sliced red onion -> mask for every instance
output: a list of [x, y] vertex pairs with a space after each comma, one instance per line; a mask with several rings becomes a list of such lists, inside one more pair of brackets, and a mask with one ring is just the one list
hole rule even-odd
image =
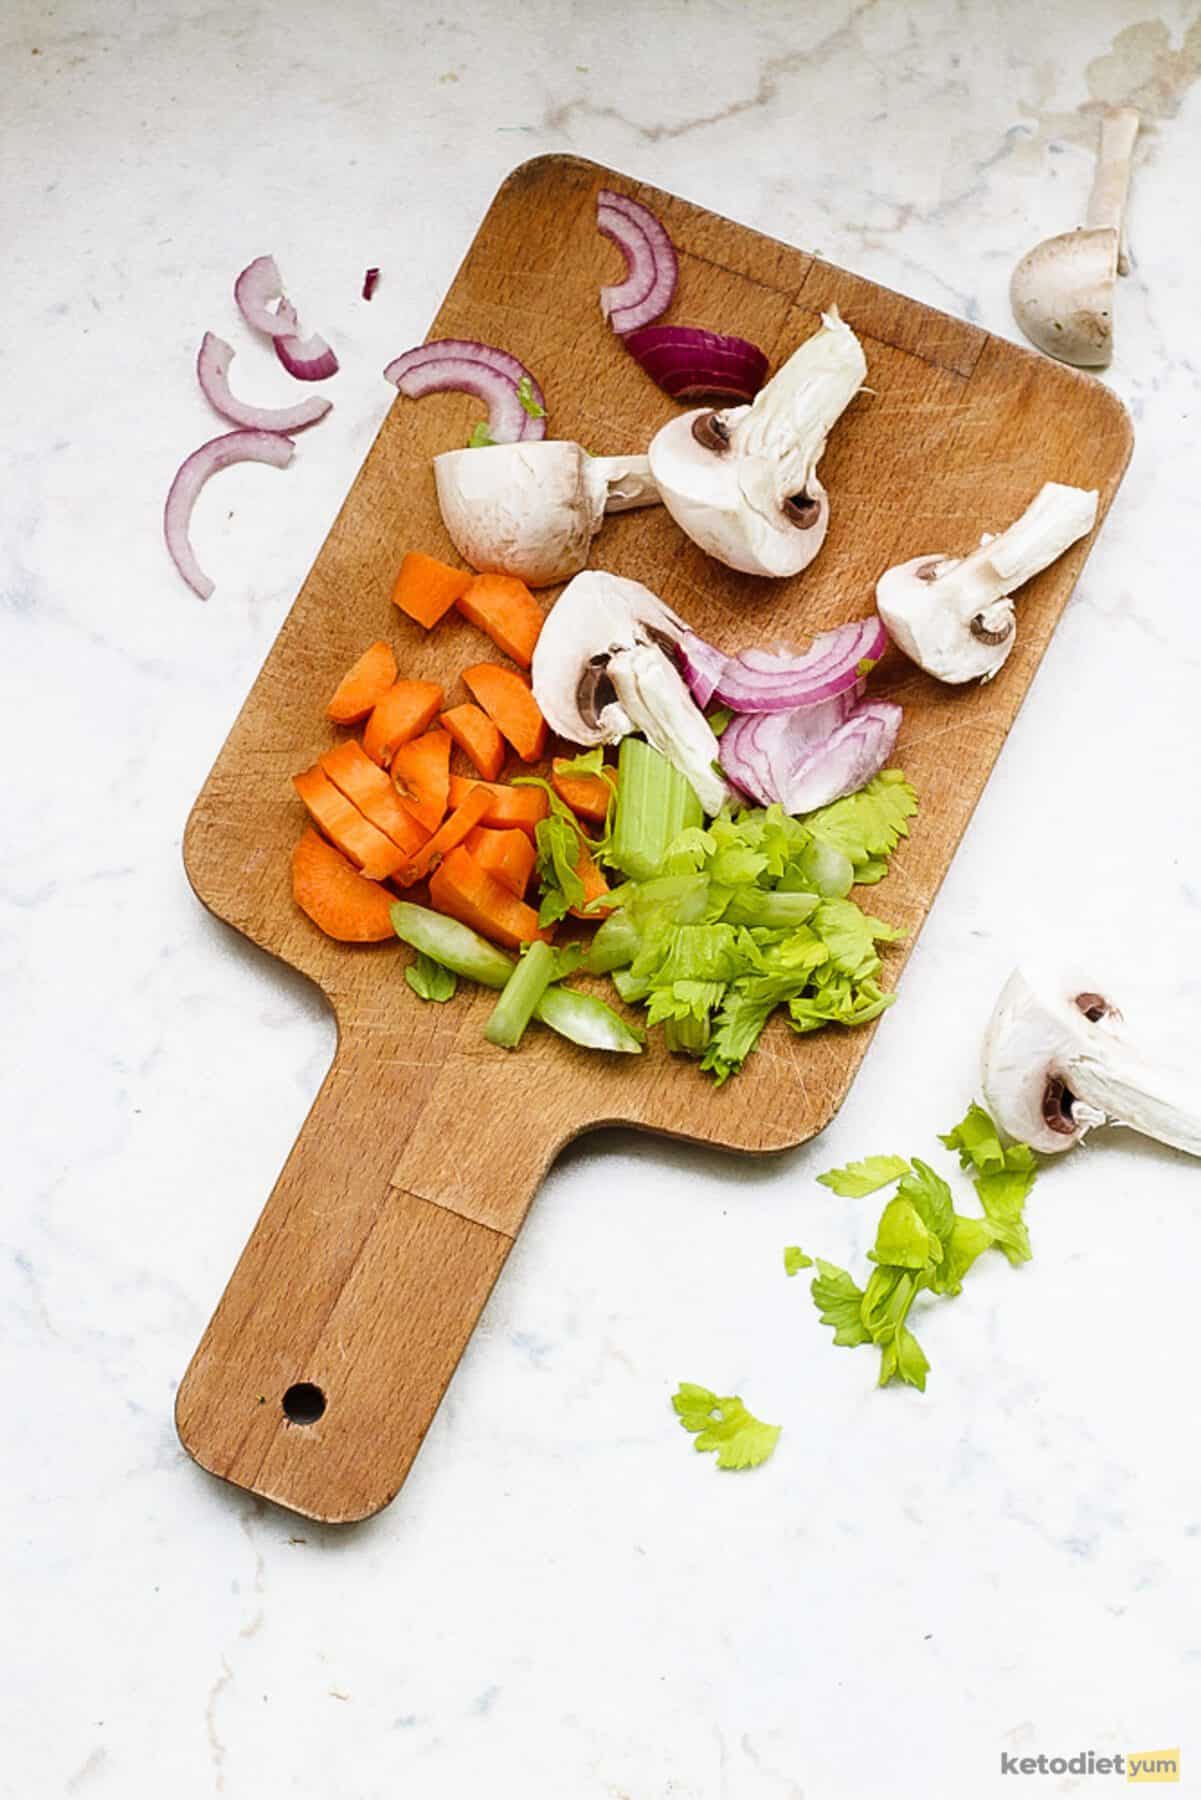
[[[253, 328], [276, 338], [287, 335], [295, 329], [295, 313], [286, 307], [282, 280], [274, 257], [264, 255], [257, 258], [240, 273], [235, 282], [234, 297], [243, 317]], [[269, 304], [274, 300], [282, 303], [278, 311], [271, 311]]]
[[181, 575], [202, 599], [207, 599], [214, 590], [214, 584], [199, 566], [189, 538], [191, 513], [201, 490], [211, 475], [237, 462], [258, 461], [283, 469], [291, 462], [296, 447], [291, 439], [276, 432], [241, 429], [210, 440], [190, 455], [177, 472], [167, 496], [164, 513], [164, 531], [167, 547]]
[[603, 188], [597, 195], [597, 227], [620, 248], [626, 260], [627, 272], [623, 283], [601, 287], [600, 300], [603, 315], [617, 333], [624, 334], [651, 323], [665, 311], [673, 299], [678, 277], [678, 260], [669, 235], [651, 211], [641, 203]]
[[860, 705], [826, 740], [812, 748], [792, 770], [784, 786], [780, 802], [790, 814], [805, 814], [859, 790], [885, 765], [893, 749], [901, 723], [902, 709], [894, 703], [875, 701]]
[[[392, 361], [384, 370], [385, 378], [400, 387], [402, 378], [410, 370], [428, 362], [448, 357], [478, 361], [508, 377], [516, 388], [521, 381], [528, 381], [530, 402], [546, 411], [545, 395], [540, 385], [529, 369], [510, 353], [498, 347], [473, 340], [445, 339], [432, 341], [412, 349]], [[539, 439], [545, 435], [545, 422], [526, 413], [530, 429], [522, 431], [524, 437]]]
[[738, 712], [785, 712], [814, 705], [851, 689], [883, 654], [889, 640], [877, 614], [818, 635], [804, 654], [755, 650], [744, 651], [726, 661], [712, 692], [718, 701]]
[[366, 302], [371, 300], [378, 284], [380, 276], [380, 270], [377, 266], [366, 269], [362, 289], [362, 297]]
[[337, 373], [339, 368], [338, 360], [333, 350], [320, 335], [314, 334], [305, 339], [292, 335], [275, 337], [274, 344], [277, 358], [292, 376], [303, 381], [323, 380]]
[[855, 687], [824, 702], [788, 713], [741, 713], [732, 720], [721, 736], [718, 763], [731, 781], [763, 805], [781, 803], [791, 812], [797, 809], [787, 804], [789, 786], [794, 770], [823, 745], [856, 712], [863, 686], [862, 680]]
[[418, 399], [432, 392], [467, 392], [485, 401], [489, 409], [489, 429], [494, 442], [501, 443], [515, 442], [523, 437], [526, 421], [546, 427], [543, 420], [530, 420], [521, 404], [515, 385], [507, 376], [479, 361], [463, 357], [448, 356], [421, 363], [405, 372], [396, 383], [400, 392], [409, 398]]
[[311, 397], [292, 407], [280, 408], [255, 407], [237, 399], [228, 388], [228, 371], [236, 353], [231, 346], [210, 332], [205, 332], [197, 359], [197, 375], [200, 387], [217, 412], [246, 430], [293, 434], [319, 421], [331, 410], [332, 403], [326, 398]]
[[687, 326], [651, 325], [625, 334], [625, 346], [653, 380], [672, 397], [684, 401], [750, 402], [764, 384], [769, 368], [767, 356], [756, 346], [744, 339]]
[[676, 649], [682, 666], [682, 670], [694, 700], [702, 708], [708, 705], [727, 660], [724, 654], [691, 631], [687, 631], [677, 640]]

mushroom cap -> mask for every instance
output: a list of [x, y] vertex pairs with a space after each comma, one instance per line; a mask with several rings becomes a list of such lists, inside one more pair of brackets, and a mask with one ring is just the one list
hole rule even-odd
[[[669, 421], [655, 436], [648, 449], [652, 472], [664, 505], [680, 527], [704, 551], [735, 570], [770, 577], [797, 575], [818, 553], [825, 539], [830, 514], [827, 496], [815, 474], [808, 481], [806, 491], [820, 508], [814, 523], [800, 528], [775, 504], [765, 512], [751, 503], [745, 491], [745, 460], [732, 451], [719, 454], [699, 443], [693, 427], [713, 409], [700, 408]], [[725, 409], [720, 416], [731, 432], [751, 408], [744, 406]]]
[[591, 543], [603, 520], [604, 496], [587, 478], [587, 458], [578, 443], [542, 439], [445, 452], [434, 458], [436, 489], [444, 523], [460, 555], [476, 570], [517, 576], [535, 588], [568, 579], [586, 566]]
[[[995, 1123], [1011, 1138], [1043, 1153], [1055, 1154], [1075, 1146], [1091, 1126], [1104, 1122], [1105, 1115], [1071, 1096], [1071, 1065], [1101, 1027], [1090, 1022], [1072, 999], [1038, 992], [1020, 968], [1011, 974], [1000, 996], [987, 1029], [982, 1053], [982, 1078], [986, 1106]], [[1056, 1081], [1065, 1089], [1062, 1107], [1054, 1105]], [[1048, 1114], [1058, 1120], [1054, 1126], [1048, 1120]]]
[[1010, 296], [1013, 313], [1023, 332], [1038, 348], [1054, 358], [1079, 367], [1103, 367], [1111, 361], [1113, 346], [1113, 291], [1118, 269], [1119, 233], [1108, 227], [1063, 233], [1040, 242], [1022, 257], [1011, 276]]
[[[991, 643], [971, 632], [971, 612], [965, 617], [961, 608], [948, 603], [948, 589], [942, 584], [953, 579], [957, 561], [936, 553], [915, 557], [886, 571], [876, 586], [876, 606], [889, 635], [914, 662], [941, 681], [952, 684], [993, 677], [1005, 661], [1016, 643], [1016, 620], [1012, 601], [1008, 597], [988, 603], [985, 621], [990, 637], [1008, 629], [1000, 642]], [[923, 579], [920, 570], [938, 569], [937, 578]]]
[[569, 582], [548, 614], [535, 647], [531, 672], [534, 696], [551, 730], [572, 743], [588, 746], [617, 742], [635, 728], [600, 666], [617, 652], [665, 639], [674, 645], [687, 630], [686, 624], [651, 591], [638, 582], [603, 571], [584, 571]]

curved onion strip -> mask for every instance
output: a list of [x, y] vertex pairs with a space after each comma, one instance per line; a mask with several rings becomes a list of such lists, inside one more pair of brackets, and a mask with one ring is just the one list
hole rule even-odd
[[[295, 313], [286, 307], [281, 276], [273, 257], [265, 255], [257, 258], [237, 276], [234, 287], [234, 297], [243, 318], [253, 328], [273, 337], [283, 336], [295, 329]], [[281, 301], [280, 311], [274, 312], [268, 308], [271, 301]]]
[[599, 230], [620, 248], [627, 262], [627, 275], [621, 284], [602, 286], [600, 293], [601, 311], [616, 332], [624, 334], [651, 323], [665, 311], [673, 299], [678, 277], [678, 261], [669, 235], [651, 211], [641, 203], [603, 188], [597, 194], [597, 225]]
[[862, 679], [855, 687], [827, 701], [789, 713], [742, 713], [730, 722], [720, 740], [719, 763], [728, 778], [762, 804], [777, 802], [787, 805], [789, 788], [796, 770], [856, 712], [864, 683]]
[[542, 427], [536, 434], [540, 438], [545, 430], [545, 419], [531, 419], [522, 406], [515, 384], [503, 373], [478, 361], [465, 357], [448, 356], [426, 361], [406, 370], [396, 383], [400, 393], [416, 400], [432, 392], [466, 392], [484, 400], [489, 409], [489, 430], [496, 443], [516, 442], [524, 436], [535, 435], [524, 431], [525, 424]]
[[181, 575], [202, 599], [207, 599], [214, 590], [214, 584], [199, 566], [189, 538], [190, 519], [197, 497], [211, 475], [237, 462], [258, 461], [279, 468], [288, 467], [296, 448], [291, 439], [278, 433], [241, 429], [210, 440], [190, 455], [177, 472], [167, 496], [164, 513], [164, 534], [168, 550]]
[[796, 814], [809, 812], [859, 790], [885, 765], [892, 751], [901, 723], [902, 709], [894, 703], [879, 701], [859, 705], [842, 725], [807, 753], [791, 772], [780, 798], [787, 812]]
[[714, 697], [738, 712], [785, 712], [817, 704], [853, 688], [866, 671], [863, 664], [874, 665], [887, 648], [888, 636], [877, 615], [816, 636], [809, 650], [800, 655], [750, 650], [728, 659], [714, 687]]
[[744, 339], [686, 326], [652, 325], [625, 334], [625, 345], [646, 372], [668, 394], [679, 400], [719, 399], [727, 403], [750, 402], [764, 384], [769, 368], [767, 356], [755, 345]]
[[325, 379], [338, 372], [339, 364], [335, 353], [321, 336], [314, 334], [305, 340], [293, 335], [277, 336], [273, 340], [277, 358], [292, 376], [299, 380], [312, 381]]
[[407, 351], [388, 364], [384, 371], [385, 378], [399, 387], [401, 379], [409, 370], [430, 361], [436, 361], [448, 357], [478, 361], [508, 376], [515, 386], [523, 379], [528, 380], [531, 400], [545, 411], [546, 403], [543, 390], [531, 371], [514, 356], [501, 348], [474, 340], [445, 339], [431, 341]]
[[678, 641], [676, 648], [687, 684], [697, 705], [703, 708], [709, 703], [727, 659], [724, 654], [691, 631], [686, 631]]
[[197, 378], [202, 391], [218, 413], [244, 429], [281, 433], [295, 433], [319, 421], [332, 409], [328, 399], [313, 396], [292, 407], [278, 408], [257, 407], [238, 400], [231, 392], [228, 383], [228, 372], [235, 355], [231, 345], [206, 331], [197, 358]]

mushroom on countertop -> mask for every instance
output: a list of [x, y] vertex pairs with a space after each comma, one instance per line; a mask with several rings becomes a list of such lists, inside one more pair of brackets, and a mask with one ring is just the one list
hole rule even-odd
[[593, 457], [572, 441], [523, 441], [446, 452], [434, 457], [435, 482], [443, 520], [460, 555], [477, 571], [512, 575], [537, 588], [563, 581], [583, 569], [605, 515], [657, 503], [659, 499], [647, 456]]

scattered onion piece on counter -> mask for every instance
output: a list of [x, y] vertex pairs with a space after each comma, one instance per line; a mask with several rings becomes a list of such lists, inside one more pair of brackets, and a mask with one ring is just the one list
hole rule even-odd
[[[544, 397], [540, 385], [519, 360], [500, 348], [470, 340], [448, 339], [416, 347], [390, 362], [383, 372], [405, 397], [419, 399], [432, 392], [467, 392], [483, 400], [489, 408], [488, 432], [495, 444], [542, 440], [546, 430]], [[528, 404], [521, 399], [524, 391]]]
[[279, 315], [290, 322], [291, 330], [287, 335], [274, 337], [274, 347], [279, 361], [297, 380], [311, 381], [326, 379], [339, 371], [339, 364], [335, 353], [322, 337], [316, 334], [304, 339], [299, 336], [299, 321], [294, 307], [285, 299], [280, 302]]
[[856, 685], [882, 657], [890, 640], [877, 615], [817, 635], [804, 653], [748, 649], [726, 660], [710, 696], [737, 712], [788, 712], [831, 699]]
[[668, 308], [674, 295], [678, 277], [678, 261], [671, 239], [654, 214], [640, 202], [603, 188], [597, 194], [597, 228], [621, 249], [628, 266], [624, 282], [600, 288], [601, 311], [616, 333], [623, 335], [653, 322]]
[[366, 269], [362, 289], [362, 297], [366, 302], [371, 300], [378, 285], [380, 276], [380, 270], [377, 266]]
[[245, 321], [255, 329], [273, 337], [285, 336], [295, 329], [295, 314], [284, 310], [282, 304], [278, 311], [271, 311], [269, 302], [284, 302], [284, 290], [278, 267], [273, 257], [265, 255], [257, 258], [237, 276], [234, 287], [235, 300]]
[[198, 382], [207, 399], [218, 413], [243, 429], [288, 434], [297, 432], [320, 421], [332, 408], [329, 399], [313, 396], [291, 407], [277, 408], [256, 407], [239, 400], [231, 393], [228, 382], [228, 372], [235, 355], [233, 347], [210, 332], [205, 332], [196, 364]]
[[689, 326], [651, 325], [624, 334], [624, 344], [647, 374], [674, 399], [695, 403], [707, 400], [730, 403], [751, 402], [768, 377], [768, 359], [761, 349], [745, 339]]
[[189, 531], [192, 510], [202, 488], [212, 475], [233, 464], [244, 461], [258, 461], [283, 469], [291, 463], [295, 448], [293, 441], [280, 433], [254, 430], [238, 430], [218, 437], [204, 444], [187, 458], [178, 471], [169, 489], [164, 512], [164, 531], [167, 548], [182, 576], [202, 599], [210, 598], [215, 585], [200, 567], [190, 542]]

